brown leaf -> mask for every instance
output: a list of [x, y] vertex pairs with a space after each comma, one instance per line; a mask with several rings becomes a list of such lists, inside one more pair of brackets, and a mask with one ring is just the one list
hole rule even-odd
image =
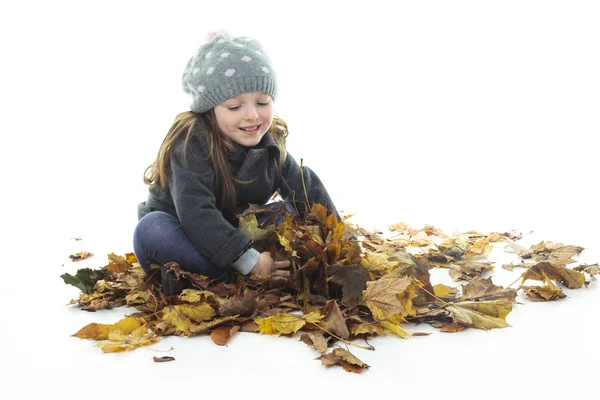
[[69, 258], [73, 261], [79, 261], [93, 256], [93, 253], [85, 251], [81, 251], [81, 252], [76, 253], [69, 256]]
[[322, 324], [323, 328], [328, 331], [340, 336], [346, 340], [349, 336], [349, 332], [346, 323], [345, 319], [340, 309], [335, 300], [331, 300], [323, 307], [321, 312], [326, 316]]
[[329, 293], [330, 297], [340, 300], [342, 304], [351, 307], [357, 306], [361, 301], [362, 297], [362, 293], [366, 288], [366, 283], [369, 279], [369, 274], [363, 265], [359, 264], [353, 265], [330, 265], [327, 269], [327, 273], [330, 278], [328, 283], [329, 285]]
[[540, 286], [521, 286], [521, 287], [529, 299], [530, 300], [536, 302], [553, 301], [562, 299], [567, 297], [562, 290], [558, 288], [553, 284], [551, 280], [547, 279], [546, 281], [547, 285], [542, 287]]
[[235, 295], [230, 298], [220, 307], [218, 311], [220, 315], [232, 315], [251, 316], [256, 310], [258, 306], [257, 296], [256, 293], [248, 289], [241, 295]]
[[222, 325], [211, 332], [210, 336], [214, 343], [218, 345], [222, 346], [228, 343], [231, 338], [240, 328], [238, 325], [234, 325], [233, 327]]
[[510, 326], [506, 321], [505, 318], [512, 309], [512, 304], [497, 300], [491, 301], [473, 302], [461, 302], [450, 305], [446, 309], [452, 313], [455, 322], [463, 324], [475, 328], [486, 330], [496, 328], [502, 328]]
[[598, 274], [600, 274], [600, 269], [598, 265], [599, 264], [586, 265], [588, 264], [583, 264], [581, 265], [573, 268], [575, 271], [588, 273], [590, 276], [594, 276]]
[[109, 264], [108, 264], [102, 268], [110, 271], [114, 273], [121, 273], [132, 268], [134, 266], [123, 256], [117, 255], [113, 253], [108, 254]]
[[454, 322], [447, 322], [437, 321], [431, 324], [431, 325], [436, 328], [440, 329], [441, 332], [450, 333], [454, 333], [459, 332], [465, 329], [467, 326], [463, 324]]
[[478, 278], [474, 279], [467, 284], [462, 286], [462, 295], [459, 301], [478, 301], [501, 300], [510, 303], [516, 303], [517, 289], [506, 289], [500, 286], [497, 286], [493, 284], [491, 277], [486, 279]]
[[321, 360], [322, 364], [328, 368], [337, 365], [342, 366], [345, 370], [349, 372], [362, 373], [364, 370], [369, 368], [370, 366], [358, 359], [353, 354], [346, 350], [341, 348], [335, 348], [332, 352], [323, 355], [315, 359]]
[[367, 282], [367, 289], [363, 293], [363, 302], [370, 310], [377, 319], [382, 313], [385, 318], [399, 319], [394, 316], [402, 318], [410, 313], [412, 310], [408, 309], [398, 296], [401, 295], [411, 287], [414, 283], [414, 278], [410, 277], [396, 278], [382, 279], [375, 281]]
[[312, 347], [320, 353], [322, 354], [326, 352], [328, 347], [328, 344], [322, 332], [318, 331], [313, 332], [305, 333], [301, 335], [300, 340]]
[[154, 362], [166, 362], [175, 361], [175, 358], [171, 356], [164, 356], [160, 357], [154, 356], [153, 359]]
[[527, 279], [544, 281], [546, 277], [559, 282], [571, 289], [581, 288], [585, 283], [585, 275], [581, 272], [561, 266], [549, 261], [543, 261], [534, 265], [522, 274], [522, 280], [523, 284]]

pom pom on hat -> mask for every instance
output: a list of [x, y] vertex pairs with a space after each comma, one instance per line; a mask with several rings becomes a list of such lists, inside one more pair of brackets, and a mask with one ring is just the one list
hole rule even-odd
[[250, 92], [262, 92], [268, 94], [275, 100], [277, 93], [276, 75], [270, 60], [260, 44], [256, 40], [245, 37], [229, 37], [218, 33], [210, 42], [203, 44], [189, 61], [183, 74], [182, 83], [184, 92], [191, 94], [193, 100], [190, 106], [191, 112], [202, 113], [207, 111], [226, 100], [237, 95]]

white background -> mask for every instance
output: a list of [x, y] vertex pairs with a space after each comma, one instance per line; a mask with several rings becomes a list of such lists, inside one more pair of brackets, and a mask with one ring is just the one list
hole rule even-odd
[[[369, 2], [173, 1], [100, 1], [4, 2], [0, 8], [0, 76], [3, 257], [3, 305], [7, 310], [1, 331], [8, 386], [20, 399], [25, 393], [58, 394], [63, 398], [99, 398], [106, 395], [169, 396], [283, 397], [377, 393], [379, 388], [392, 388], [394, 396], [489, 396], [587, 394], [599, 389], [591, 371], [583, 366], [598, 361], [599, 293], [597, 278], [588, 289], [569, 291], [565, 301], [546, 304], [523, 303], [508, 316], [511, 328], [487, 332], [472, 330], [453, 335], [439, 333], [406, 341], [394, 338], [374, 339], [375, 352], [350, 349], [372, 367], [361, 376], [319, 366], [314, 350], [292, 340], [245, 334], [236, 336], [226, 348], [217, 347], [207, 338], [167, 338], [155, 348], [175, 347], [173, 363], [154, 364], [150, 357], [165, 354], [144, 350], [118, 355], [104, 355], [90, 343], [68, 337], [88, 322], [115, 322], [128, 311], [86, 313], [64, 305], [79, 292], [60, 280], [61, 273], [106, 265], [105, 254], [130, 252], [137, 203], [147, 196], [142, 177], [176, 114], [189, 108], [190, 99], [181, 91], [180, 74], [208, 31], [220, 29], [260, 40], [271, 57], [280, 81], [276, 111], [290, 126], [289, 151], [320, 175], [341, 214], [356, 214], [350, 221], [370, 229], [404, 221], [418, 228], [430, 223], [450, 233], [468, 230], [528, 232], [525, 241], [551, 240], [586, 247], [579, 262], [600, 262], [597, 137], [600, 132], [600, 7], [594, 1], [461, 1]], [[79, 264], [70, 262], [67, 255], [84, 249], [97, 255]], [[511, 283], [517, 276], [497, 272], [499, 283]], [[445, 282], [445, 271], [434, 277]]]

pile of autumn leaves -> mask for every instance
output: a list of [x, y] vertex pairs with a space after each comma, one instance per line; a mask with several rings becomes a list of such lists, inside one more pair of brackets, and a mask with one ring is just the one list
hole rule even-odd
[[[325, 208], [316, 203], [304, 218], [296, 219], [283, 208], [259, 227], [255, 214], [266, 210], [252, 206], [240, 216], [240, 226], [253, 240], [258, 251], [270, 251], [274, 258], [291, 260], [291, 279], [274, 279], [267, 275], [251, 277], [236, 276], [236, 284], [227, 284], [181, 270], [175, 262], [166, 265], [180, 279], [184, 279], [190, 287], [178, 296], [163, 296], [160, 286], [160, 271], [148, 278], [142, 271], [133, 254], [109, 255], [109, 264], [100, 269], [80, 269], [75, 276], [68, 274], [61, 275], [66, 282], [82, 289], [79, 299], [70, 301], [85, 310], [98, 310], [124, 306], [134, 307], [137, 311], [114, 324], [89, 324], [72, 336], [99, 341], [98, 346], [105, 352], [120, 352], [151, 345], [166, 335], [209, 335], [216, 344], [224, 346], [237, 331], [294, 337], [300, 332], [300, 339], [321, 354], [318, 358], [325, 366], [339, 365], [348, 371], [360, 372], [369, 367], [346, 349], [334, 345], [343, 343], [369, 349], [374, 348], [357, 344], [354, 340], [392, 334], [406, 339], [415, 334], [404, 329], [402, 325], [409, 322], [428, 323], [444, 332], [457, 332], [467, 328], [490, 329], [507, 327], [506, 317], [511, 311], [519, 289], [532, 301], [550, 301], [566, 297], [560, 286], [574, 289], [589, 285], [589, 279], [600, 272], [597, 264], [567, 267], [584, 248], [544, 242], [525, 249], [515, 243], [521, 238], [511, 234], [468, 232], [450, 237], [430, 226], [417, 231], [401, 223], [390, 227], [395, 236], [385, 239], [379, 235], [337, 220], [334, 216], [328, 216]], [[489, 253], [496, 242], [505, 242], [520, 258], [520, 264], [501, 266], [506, 269], [523, 268], [518, 288], [496, 286], [490, 278], [482, 279], [481, 274], [494, 268], [491, 262], [479, 261]], [[468, 282], [454, 287], [430, 283], [431, 268], [447, 268], [454, 282]], [[540, 286], [522, 286], [525, 281], [540, 281]], [[171, 361], [172, 357], [155, 357], [155, 361]], [[285, 216], [283, 223], [274, 223], [281, 214]], [[419, 249], [414, 255], [406, 249]], [[353, 235], [361, 240], [349, 240]]]

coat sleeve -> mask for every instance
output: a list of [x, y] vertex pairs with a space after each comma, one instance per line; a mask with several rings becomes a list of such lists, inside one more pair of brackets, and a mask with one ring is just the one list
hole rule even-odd
[[213, 166], [207, 161], [188, 153], [187, 165], [184, 161], [182, 146], [178, 146], [171, 152], [170, 165], [169, 185], [176, 213], [184, 231], [195, 249], [218, 267], [224, 268], [232, 263], [251, 248], [252, 240], [239, 229], [230, 224], [223, 216], [222, 212], [217, 208], [215, 192], [215, 172]]
[[[325, 187], [315, 172], [305, 166], [302, 167], [302, 173], [300, 166], [289, 152], [286, 159], [283, 169], [282, 180], [279, 186], [278, 192], [283, 199], [294, 203], [300, 212], [306, 211], [306, 197], [309, 201], [308, 207], [310, 208], [314, 202], [322, 205], [339, 217], [334, 205]], [[302, 181], [302, 174], [304, 179], [304, 185]], [[306, 187], [306, 196], [304, 189]]]

